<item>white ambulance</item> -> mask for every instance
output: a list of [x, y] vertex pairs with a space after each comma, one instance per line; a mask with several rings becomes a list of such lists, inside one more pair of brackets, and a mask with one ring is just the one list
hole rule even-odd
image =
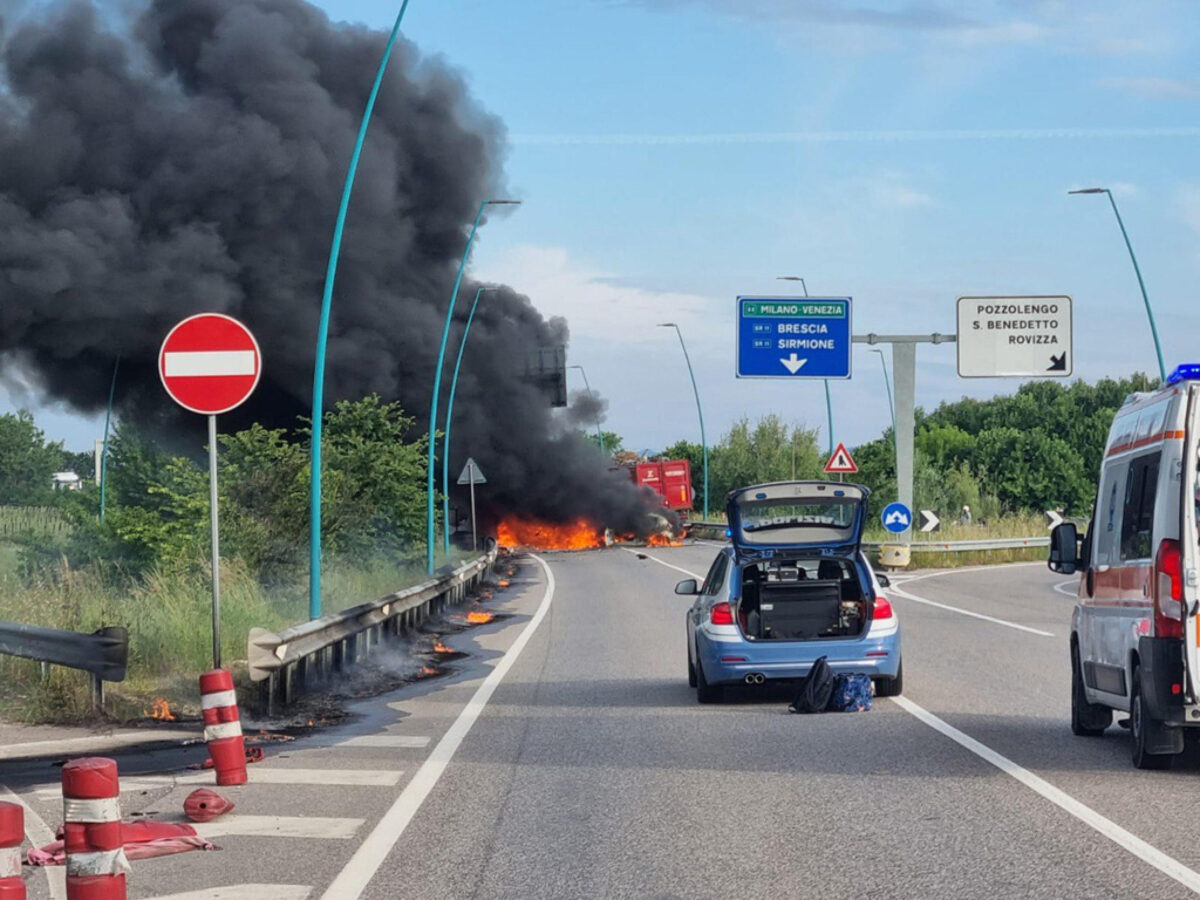
[[1160, 390], [1131, 395], [1115, 416], [1106, 444], [1092, 520], [1081, 542], [1072, 523], [1061, 523], [1052, 533], [1049, 567], [1056, 572], [1081, 574], [1070, 639], [1072, 670], [1071, 723], [1075, 735], [1098, 736], [1112, 723], [1114, 709], [1130, 715], [1119, 723], [1132, 731], [1134, 766], [1151, 769], [1167, 768], [1184, 747], [1185, 728], [1200, 728], [1200, 656], [1198, 652], [1197, 615], [1200, 605], [1200, 552], [1198, 548], [1198, 447], [1200, 443], [1200, 365], [1179, 366]]

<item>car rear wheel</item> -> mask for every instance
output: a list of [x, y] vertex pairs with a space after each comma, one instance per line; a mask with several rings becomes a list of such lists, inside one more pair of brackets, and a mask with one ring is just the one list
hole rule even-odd
[[1140, 682], [1140, 669], [1135, 669], [1132, 681], [1132, 690], [1130, 708], [1130, 725], [1133, 741], [1132, 761], [1136, 768], [1143, 769], [1160, 770], [1170, 768], [1174, 755], [1152, 753], [1148, 748], [1148, 731], [1154, 725], [1149, 719], [1142, 693]]
[[879, 678], [875, 680], [875, 695], [878, 697], [893, 697], [901, 695], [903, 688], [903, 665], [901, 660], [897, 670], [897, 675], [893, 678]]
[[1100, 737], [1112, 722], [1113, 712], [1111, 708], [1088, 702], [1084, 688], [1077, 644], [1072, 650], [1071, 730], [1076, 736]]
[[707, 682], [700, 659], [698, 657], [695, 666], [697, 680], [696, 684], [698, 702], [702, 704], [720, 703], [724, 697], [724, 687], [711, 685]]

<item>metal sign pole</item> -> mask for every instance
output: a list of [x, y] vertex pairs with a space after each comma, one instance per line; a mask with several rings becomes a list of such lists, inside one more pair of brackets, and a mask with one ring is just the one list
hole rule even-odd
[[212, 570], [212, 616], [213, 662], [214, 668], [221, 668], [220, 611], [218, 511], [217, 440], [217, 417], [211, 414], [208, 418], [209, 451]]
[[471, 517], [472, 539], [472, 550], [477, 552], [477, 536], [476, 515], [475, 492], [475, 484], [474, 471], [472, 468], [470, 487]]
[[957, 342], [957, 336], [938, 333], [923, 335], [886, 335], [870, 333], [863, 335], [853, 335], [853, 342], [872, 345], [887, 343], [892, 345], [895, 419], [897, 493], [898, 500], [911, 510], [913, 506], [914, 478], [915, 386], [916, 362], [916, 345], [920, 343], [942, 344]]

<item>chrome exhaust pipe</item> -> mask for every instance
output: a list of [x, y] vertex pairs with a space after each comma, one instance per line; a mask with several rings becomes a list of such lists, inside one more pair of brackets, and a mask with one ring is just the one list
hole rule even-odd
[[765, 681], [765, 676], [760, 673], [748, 673], [744, 678], [744, 682], [748, 685], [763, 684]]

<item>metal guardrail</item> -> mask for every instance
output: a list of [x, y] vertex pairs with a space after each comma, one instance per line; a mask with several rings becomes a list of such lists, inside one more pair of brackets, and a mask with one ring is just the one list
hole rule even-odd
[[324, 680], [367, 657], [373, 648], [387, 639], [398, 637], [449, 606], [460, 604], [486, 576], [494, 564], [498, 552], [494, 542], [486, 554], [430, 580], [371, 602], [287, 628], [277, 633], [260, 628], [251, 628], [248, 641], [248, 662], [251, 682], [264, 683], [262, 700], [268, 714], [273, 714], [277, 703], [288, 706], [298, 690], [302, 690], [313, 680]]
[[[912, 553], [947, 552], [966, 552], [976, 550], [990, 550], [1017, 549], [1049, 546], [1050, 540], [1049, 535], [1029, 537], [979, 539], [940, 542], [926, 539], [904, 540], [898, 537], [895, 541], [882, 541], [862, 542], [862, 548], [875, 550], [882, 546], [900, 544], [907, 545]], [[691, 531], [718, 532], [720, 537], [724, 537], [727, 526], [726, 522], [712, 521], [694, 521], [690, 523]]]
[[104, 681], [119, 682], [125, 680], [128, 657], [128, 632], [126, 628], [117, 626], [102, 628], [91, 634], [74, 632], [10, 622], [0, 622], [0, 653], [85, 671], [92, 675], [92, 696], [94, 708], [101, 710], [104, 706]]
[[887, 544], [906, 543], [912, 553], [947, 552], [966, 552], [974, 550], [994, 550], [1032, 548], [1050, 546], [1050, 536], [1002, 538], [967, 540], [940, 542], [924, 540], [885, 542], [863, 542], [864, 547], [874, 549]]

